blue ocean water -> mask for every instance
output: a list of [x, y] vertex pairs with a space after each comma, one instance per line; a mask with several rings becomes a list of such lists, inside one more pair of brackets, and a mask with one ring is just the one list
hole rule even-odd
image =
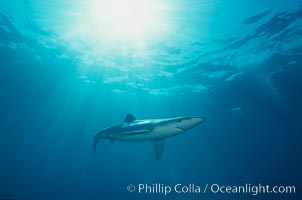
[[[35, 0], [11, 1], [0, 0], [0, 199], [191, 199], [301, 199], [302, 85], [302, 2], [298, 0], [287, 1], [283, 0], [252, 1], [226, 0], [167, 0], [117, 1], [109, 5], [108, 1], [90, 1], [68, 0], [41, 1]], [[134, 143], [99, 141], [97, 155], [93, 155], [93, 136], [102, 129], [122, 122], [128, 112], [140, 119], [165, 118], [183, 116], [205, 116], [207, 121], [188, 132], [166, 140], [164, 155], [160, 161], [155, 160], [151, 142]], [[296, 194], [227, 194], [211, 192], [172, 194], [127, 192], [128, 184], [158, 184], [167, 186], [196, 184], [203, 189], [206, 184], [214, 184], [234, 186], [249, 184], [254, 185], [295, 186]]]

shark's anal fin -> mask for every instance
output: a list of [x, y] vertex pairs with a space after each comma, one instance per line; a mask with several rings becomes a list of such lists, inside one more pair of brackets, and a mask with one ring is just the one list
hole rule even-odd
[[124, 123], [127, 123], [135, 121], [136, 119], [134, 116], [128, 113], [125, 118]]
[[163, 154], [164, 148], [164, 139], [159, 139], [161, 140], [154, 140], [152, 141], [154, 149], [156, 160], [160, 160]]
[[116, 141], [114, 139], [109, 139], [110, 143], [112, 144]]

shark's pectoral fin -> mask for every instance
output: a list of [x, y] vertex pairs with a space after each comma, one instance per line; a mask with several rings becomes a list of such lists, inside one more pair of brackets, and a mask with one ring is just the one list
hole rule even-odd
[[164, 148], [164, 139], [160, 139], [162, 140], [154, 140], [152, 141], [154, 148], [156, 160], [160, 160], [163, 154]]

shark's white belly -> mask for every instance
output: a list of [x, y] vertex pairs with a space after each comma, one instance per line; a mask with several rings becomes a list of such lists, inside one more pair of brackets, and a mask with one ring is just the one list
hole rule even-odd
[[157, 140], [166, 138], [170, 137], [183, 133], [184, 131], [180, 129], [167, 127], [160, 127], [146, 133], [138, 134], [130, 134], [126, 135], [120, 134], [122, 135], [116, 135], [112, 137], [112, 139], [121, 140], [119, 141], [137, 142], [144, 141]]

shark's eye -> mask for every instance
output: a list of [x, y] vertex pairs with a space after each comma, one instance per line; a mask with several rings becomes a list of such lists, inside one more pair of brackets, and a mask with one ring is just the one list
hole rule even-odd
[[178, 118], [178, 122], [181, 122], [183, 120], [179, 119]]

